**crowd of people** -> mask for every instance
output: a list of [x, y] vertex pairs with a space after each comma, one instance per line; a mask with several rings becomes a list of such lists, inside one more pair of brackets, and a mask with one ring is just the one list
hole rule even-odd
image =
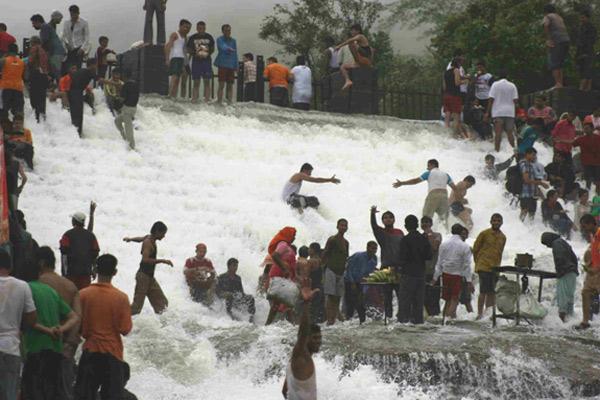
[[64, 22], [62, 34], [57, 33], [57, 26], [64, 20], [61, 11], [53, 11], [48, 23], [41, 14], [34, 14], [30, 19], [33, 28], [39, 32], [39, 36], [33, 36], [28, 41], [28, 46], [20, 51], [15, 38], [7, 32], [6, 24], [0, 24], [0, 69], [2, 76], [0, 83], [1, 98], [0, 117], [4, 133], [10, 135], [9, 141], [16, 143], [17, 151], [27, 153], [28, 165], [33, 168], [33, 142], [30, 131], [24, 128], [24, 92], [28, 92], [31, 106], [38, 122], [46, 119], [46, 100], [55, 101], [60, 99], [63, 107], [69, 110], [72, 122], [81, 137], [83, 130], [84, 104], [88, 104], [95, 114], [93, 86], [98, 85], [103, 88], [108, 106], [115, 117], [115, 125], [122, 136], [128, 143], [131, 149], [135, 148], [132, 123], [139, 98], [139, 84], [131, 77], [127, 77], [117, 68], [113, 69], [107, 79], [109, 67], [116, 64], [116, 53], [108, 48], [109, 38], [101, 35], [98, 40], [99, 45], [94, 56], [89, 56], [91, 50], [89, 25], [81, 16], [78, 5], [73, 5], [68, 8], [70, 19]]
[[[33, 147], [31, 138], [25, 139], [23, 126], [24, 100], [27, 91], [37, 122], [46, 118], [46, 102], [60, 100], [63, 107], [69, 110], [72, 122], [81, 137], [83, 133], [84, 104], [89, 105], [94, 115], [96, 111], [93, 87], [100, 86], [103, 90], [106, 104], [115, 118], [115, 126], [131, 149], [135, 149], [134, 128], [133, 124], [141, 87], [134, 76], [129, 76], [119, 67], [116, 53], [108, 47], [110, 38], [102, 34], [98, 39], [98, 47], [95, 52], [91, 52], [90, 29], [87, 21], [81, 17], [79, 6], [73, 5], [68, 9], [70, 18], [64, 22], [61, 35], [56, 28], [64, 20], [61, 11], [53, 11], [48, 22], [41, 14], [35, 14], [30, 19], [32, 26], [40, 35], [29, 38], [27, 48], [19, 49], [15, 38], [7, 32], [7, 26], [0, 22], [0, 71], [2, 72], [0, 114], [5, 133], [16, 134], [17, 138]], [[163, 46], [169, 78], [168, 97], [187, 97], [187, 84], [191, 81], [191, 101], [196, 104], [200, 99], [200, 90], [203, 85], [202, 97], [204, 102], [212, 102], [213, 64], [217, 69], [218, 86], [216, 102], [220, 104], [233, 101], [233, 87], [238, 71], [237, 41], [232, 37], [232, 28], [228, 23], [221, 26], [221, 35], [216, 39], [208, 32], [205, 21], [196, 22], [196, 32], [191, 35], [192, 22], [182, 19], [177, 30], [169, 35], [168, 41], [160, 31], [156, 45]], [[305, 55], [296, 57], [296, 65], [290, 69], [274, 56], [268, 58], [263, 73], [264, 79], [269, 82], [269, 103], [287, 108], [291, 97], [292, 107], [301, 110], [309, 110], [313, 94], [313, 76]], [[356, 68], [372, 66], [373, 51], [359, 24], [350, 28], [349, 38], [338, 45], [327, 49], [329, 72], [340, 71], [345, 80], [344, 90], [352, 86], [349, 71]], [[245, 53], [242, 58], [243, 66], [243, 96], [245, 101], [254, 101], [257, 97], [257, 66], [252, 53]], [[143, 46], [152, 45], [151, 15], [149, 32], [147, 23]], [[166, 4], [151, 6], [154, 13]]]
[[[550, 114], [545, 110], [544, 99], [536, 99], [535, 109], [528, 112], [520, 107], [518, 90], [515, 84], [509, 80], [506, 70], [498, 70], [495, 75], [488, 71], [485, 60], [477, 61], [475, 71], [471, 74], [464, 70], [468, 67], [462, 50], [458, 49], [445, 70], [443, 82], [443, 110], [446, 127], [452, 126], [457, 137], [487, 139], [494, 136], [496, 150], [499, 150], [503, 134], [506, 133], [509, 142], [514, 148], [516, 129], [529, 117], [544, 118], [544, 133], [548, 135], [557, 119], [556, 114]], [[548, 69], [553, 73], [554, 85], [550, 90], [564, 88], [563, 68], [568, 58], [571, 40], [564, 19], [558, 14], [555, 5], [549, 4], [544, 7], [543, 25], [548, 53]], [[597, 41], [597, 30], [591, 22], [591, 10], [583, 7], [580, 11], [580, 21], [576, 43], [575, 61], [580, 77], [579, 90], [590, 91], [592, 87], [593, 68], [595, 57], [594, 47]]]
[[[187, 83], [190, 78], [193, 83], [191, 97], [194, 104], [200, 99], [200, 88], [203, 84], [203, 101], [211, 102], [211, 84], [213, 77], [213, 65], [217, 67], [218, 84], [217, 101], [220, 105], [225, 100], [232, 103], [233, 86], [238, 68], [237, 42], [232, 36], [232, 29], [229, 23], [221, 26], [222, 35], [215, 41], [214, 37], [208, 33], [205, 21], [196, 22], [196, 33], [189, 35], [193, 23], [183, 18], [179, 24], [178, 30], [172, 33], [164, 47], [165, 60], [170, 78], [169, 89], [169, 96], [175, 98], [178, 94], [185, 99], [187, 95]], [[293, 109], [309, 110], [313, 92], [313, 76], [305, 55], [301, 55], [296, 58], [295, 66], [291, 69], [282, 63], [274, 56], [267, 58], [262, 77], [269, 82], [269, 98], [271, 104], [283, 107], [289, 106], [290, 97]], [[359, 25], [352, 25], [349, 38], [336, 46], [331, 45], [326, 51], [330, 73], [340, 71], [346, 81], [342, 90], [346, 90], [352, 86], [349, 70], [361, 67], [371, 67], [374, 51]], [[257, 67], [252, 53], [245, 53], [242, 58], [243, 66], [243, 101], [255, 101], [257, 93]], [[213, 63], [212, 57], [216, 50], [217, 55]], [[289, 85], [293, 86], [290, 96]], [[162, 44], [158, 39], [158, 45]]]

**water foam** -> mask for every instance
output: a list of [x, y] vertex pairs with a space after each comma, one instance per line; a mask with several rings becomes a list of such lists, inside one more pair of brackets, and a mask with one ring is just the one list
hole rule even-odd
[[[160, 317], [153, 315], [149, 303], [134, 321], [134, 331], [126, 340], [126, 358], [132, 365], [130, 388], [144, 399], [279, 399], [281, 380], [295, 334], [294, 328], [279, 325], [255, 329], [246, 323], [230, 321], [218, 304], [213, 311], [191, 301], [181, 272], [185, 259], [193, 255], [196, 242], [207, 242], [209, 255], [220, 274], [225, 271], [225, 261], [231, 256], [240, 259], [240, 271], [247, 292], [254, 293], [266, 244], [280, 227], [290, 225], [298, 228], [297, 245], [324, 240], [335, 231], [335, 221], [342, 216], [350, 220], [348, 236], [351, 252], [362, 251], [372, 236], [369, 224], [369, 207], [375, 203], [382, 210], [391, 209], [400, 218], [409, 213], [420, 214], [426, 190], [425, 184], [394, 190], [391, 185], [395, 178], [408, 179], [422, 174], [427, 159], [434, 157], [456, 180], [473, 173], [479, 181], [467, 196], [474, 211], [475, 233], [487, 227], [491, 212], [501, 212], [505, 218], [504, 231], [508, 237], [504, 263], [511, 265], [515, 253], [549, 254], [539, 242], [539, 234], [545, 230], [539, 218], [532, 224], [521, 223], [503, 195], [501, 184], [484, 181], [481, 172], [483, 157], [492, 146], [488, 143], [468, 143], [448, 138], [437, 125], [390, 119], [285, 111], [265, 106], [239, 106], [222, 109], [146, 97], [142, 101], [135, 120], [137, 151], [129, 151], [115, 129], [109, 111], [101, 103], [94, 117], [86, 106], [83, 141], [78, 138], [67, 113], [55, 104], [48, 104], [48, 121], [36, 126], [29, 111], [26, 120], [33, 131], [36, 151], [36, 168], [19, 202], [28, 219], [29, 228], [40, 244], [49, 244], [58, 252], [58, 238], [69, 226], [69, 214], [85, 209], [92, 198], [99, 204], [95, 229], [102, 251], [114, 253], [119, 259], [119, 272], [113, 283], [132, 296], [139, 257], [139, 245], [122, 243], [123, 236], [146, 234], [154, 220], [162, 220], [170, 227], [165, 239], [158, 244], [160, 258], [172, 258], [176, 267], [158, 266], [156, 275], [171, 303], [168, 311]], [[386, 382], [368, 365], [349, 372], [342, 369], [341, 362], [316, 357], [320, 399], [352, 399], [437, 398], [420, 387]], [[280, 192], [286, 179], [305, 161], [315, 165], [314, 175], [329, 177], [335, 173], [342, 181], [341, 186], [306, 184], [302, 191], [317, 195], [323, 205], [319, 212], [309, 211], [300, 216], [280, 202]], [[544, 331], [564, 332], [553, 311], [542, 325]], [[267, 301], [259, 300], [257, 322], [262, 324], [266, 318]], [[254, 340], [251, 344], [235, 342], [241, 332]], [[548, 307], [553, 296], [550, 283], [543, 299]], [[541, 148], [539, 154], [541, 161], [550, 160], [550, 150]], [[581, 255], [585, 244], [575, 241], [576, 254]], [[553, 269], [546, 256], [542, 269]], [[506, 146], [497, 159], [510, 156]], [[222, 349], [235, 347], [235, 357]], [[459, 318], [473, 318], [462, 311]]]

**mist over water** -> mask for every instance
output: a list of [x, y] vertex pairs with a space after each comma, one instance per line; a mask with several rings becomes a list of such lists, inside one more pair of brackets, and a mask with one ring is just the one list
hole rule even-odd
[[[219, 302], [210, 309], [191, 301], [182, 272], [185, 259], [194, 255], [195, 244], [204, 242], [218, 273], [224, 272], [227, 258], [238, 257], [245, 291], [254, 295], [268, 241], [284, 225], [298, 228], [297, 245], [321, 242], [334, 233], [337, 218], [348, 218], [350, 252], [362, 251], [372, 237], [368, 212], [372, 205], [395, 212], [398, 228], [408, 213], [420, 216], [427, 183], [393, 190], [392, 181], [420, 176], [432, 157], [457, 181], [472, 173], [478, 183], [467, 193], [475, 225], [469, 243], [487, 226], [492, 212], [502, 212], [507, 240], [503, 263], [511, 266], [516, 253], [528, 252], [536, 256], [536, 268], [553, 270], [550, 253], [538, 240], [544, 229], [539, 212], [534, 224], [519, 222], [518, 211], [509, 206], [501, 183], [486, 181], [482, 175], [483, 157], [493, 146], [489, 143], [455, 141], [437, 124], [383, 118], [296, 112], [263, 105], [239, 105], [222, 108], [144, 97], [135, 116], [137, 152], [129, 151], [114, 126], [112, 118], [97, 91], [98, 115], [85, 108], [84, 139], [80, 141], [67, 113], [57, 104], [48, 104], [48, 121], [36, 126], [29, 109], [26, 123], [33, 130], [36, 167], [20, 199], [30, 230], [40, 245], [51, 245], [57, 253], [59, 237], [70, 227], [70, 214], [81, 210], [87, 213], [90, 199], [98, 203], [95, 228], [102, 252], [111, 252], [119, 258], [119, 271], [113, 283], [132, 298], [141, 246], [122, 242], [122, 237], [147, 234], [153, 222], [160, 219], [170, 228], [164, 240], [158, 243], [158, 257], [171, 259], [176, 267], [158, 265], [156, 276], [169, 300], [169, 311], [156, 317], [147, 301], [142, 314], [134, 318], [134, 330], [125, 340], [125, 358], [133, 367], [128, 388], [144, 400], [173, 399], [279, 399], [283, 376], [296, 335], [296, 328], [284, 323], [263, 327], [268, 307], [266, 300], [257, 298], [257, 325], [230, 320]], [[574, 397], [567, 378], [553, 364], [563, 351], [572, 360], [580, 359], [599, 370], [593, 356], [598, 353], [599, 324], [595, 322], [591, 331], [584, 334], [587, 342], [576, 342], [571, 327], [581, 318], [580, 275], [576, 301], [576, 315], [566, 326], [561, 323], [553, 306], [554, 282], [546, 282], [543, 302], [550, 314], [532, 330], [490, 329], [491, 321], [476, 323], [461, 307], [457, 325], [443, 327], [428, 322], [423, 329], [371, 322], [359, 329], [357, 320], [323, 329], [323, 351], [316, 358], [319, 399], [405, 399]], [[314, 165], [314, 176], [339, 176], [341, 185], [305, 183], [302, 192], [319, 196], [322, 208], [299, 215], [280, 202], [280, 194], [285, 181], [306, 161]], [[465, 390], [458, 390], [442, 380], [456, 375], [464, 377]], [[551, 151], [539, 146], [539, 160], [549, 163]], [[586, 245], [577, 238], [571, 243], [580, 258]], [[506, 142], [497, 161], [510, 157]], [[478, 382], [497, 383], [498, 387], [478, 387]], [[535, 344], [542, 337], [549, 345]], [[577, 363], [565, 366], [577, 371]], [[447, 237], [444, 227], [435, 227]], [[370, 348], [378, 353], [367, 357]]]

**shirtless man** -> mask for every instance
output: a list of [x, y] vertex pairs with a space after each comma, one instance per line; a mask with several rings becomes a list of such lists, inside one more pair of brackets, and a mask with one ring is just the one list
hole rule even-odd
[[173, 267], [173, 263], [169, 260], [156, 258], [157, 254], [157, 246], [156, 242], [161, 240], [165, 237], [167, 230], [166, 225], [162, 222], [158, 221], [153, 224], [149, 235], [130, 238], [126, 236], [123, 240], [126, 242], [131, 242], [142, 243], [142, 259], [140, 263], [140, 267], [136, 275], [136, 283], [131, 311], [132, 315], [140, 314], [147, 296], [156, 314], [162, 313], [168, 307], [168, 301], [161, 288], [154, 276], [155, 267], [159, 264], [166, 264]]
[[308, 258], [309, 256], [309, 248], [306, 246], [301, 246], [298, 251], [298, 255], [296, 267], [296, 279], [299, 281], [304, 278], [310, 278], [312, 269], [310, 265], [314, 263], [311, 263]]
[[372, 48], [370, 47], [368, 39], [363, 34], [361, 26], [355, 23], [350, 29], [351, 37], [336, 47], [336, 51], [347, 45], [348, 45], [354, 58], [354, 62], [345, 63], [340, 66], [340, 71], [345, 79], [345, 83], [341, 90], [343, 91], [349, 89], [353, 84], [353, 83], [349, 76], [349, 69], [359, 68], [363, 66], [368, 67], [372, 65], [373, 53]]
[[320, 290], [313, 298], [311, 304], [311, 321], [314, 323], [319, 323], [324, 322], [325, 315], [323, 291], [323, 270], [321, 256], [322, 250], [320, 244], [316, 242], [309, 244], [309, 257], [308, 261], [311, 273], [310, 277], [311, 279], [311, 288]]
[[474, 177], [469, 175], [460, 182], [456, 184], [451, 193], [448, 200], [451, 211], [453, 215], [461, 220], [469, 231], [473, 229], [473, 224], [471, 216], [472, 214], [472, 209], [464, 206], [469, 203], [465, 197], [468, 189], [475, 185], [476, 182]]
[[294, 347], [292, 354], [291, 360], [287, 367], [286, 378], [282, 390], [283, 397], [290, 400], [317, 400], [317, 395], [315, 366], [311, 356], [319, 351], [321, 344], [321, 330], [318, 325], [310, 323], [310, 303], [313, 297], [319, 290], [312, 290], [310, 280], [306, 278], [301, 281], [301, 296], [303, 301], [302, 312], [300, 319], [297, 343]]
[[316, 208], [320, 205], [316, 197], [310, 197], [299, 195], [303, 180], [304, 181], [315, 183], [330, 183], [339, 184], [341, 181], [334, 175], [330, 178], [324, 178], [312, 177], [313, 166], [308, 163], [302, 165], [300, 172], [294, 174], [286, 184], [284, 187], [282, 194], [282, 200], [293, 207], [301, 210], [308, 207]]

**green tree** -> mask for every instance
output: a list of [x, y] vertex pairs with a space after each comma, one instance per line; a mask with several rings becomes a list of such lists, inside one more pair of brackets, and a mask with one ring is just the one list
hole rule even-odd
[[[323, 56], [326, 39], [331, 37], [337, 44], [348, 36], [348, 28], [353, 24], [357, 23], [361, 25], [365, 33], [369, 34], [381, 16], [384, 6], [377, 0], [295, 0], [289, 5], [278, 4], [274, 6], [273, 13], [263, 19], [259, 34], [260, 38], [280, 45], [283, 53], [290, 55], [305, 55], [313, 67], [317, 69], [317, 74], [324, 69]], [[384, 55], [388, 53], [391, 48], [389, 37], [385, 32], [376, 32], [372, 37], [374, 49], [379, 45], [383, 46]]]
[[439, 92], [441, 86], [442, 72], [445, 65], [440, 65], [431, 54], [422, 56], [415, 56], [395, 55], [392, 59], [388, 68], [388, 73], [382, 77], [382, 86], [389, 90], [409, 93], [416, 92], [434, 93]]
[[[549, 72], [546, 65], [547, 53], [542, 25], [543, 7], [550, 0], [459, 0], [452, 2], [433, 0], [426, 2], [415, 0], [395, 0], [390, 7], [390, 16], [386, 21], [391, 24], [401, 22], [406, 23], [410, 26], [426, 26], [431, 37], [431, 50], [434, 56], [433, 62], [443, 68], [458, 47], [464, 50], [467, 60], [466, 69], [470, 69], [479, 59], [485, 60], [491, 73], [505, 68], [511, 79], [515, 81], [523, 91], [533, 91], [548, 86]], [[561, 0], [552, 2], [557, 6], [567, 25], [573, 42], [577, 38], [578, 20], [576, 12], [583, 4], [577, 1]], [[566, 69], [567, 77], [575, 77], [572, 58]]]

